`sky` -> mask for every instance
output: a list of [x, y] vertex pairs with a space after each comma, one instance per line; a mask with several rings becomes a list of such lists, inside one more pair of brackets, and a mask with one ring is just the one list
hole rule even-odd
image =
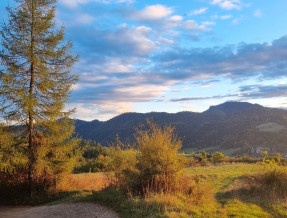
[[[210, 105], [215, 105], [228, 101], [244, 101], [270, 107], [287, 108], [287, 0], [182, 0], [178, 1], [170, 0], [163, 1], [155, 0], [146, 1], [140, 0], [59, 0], [57, 4], [57, 25], [66, 27], [66, 39], [70, 39], [74, 42], [73, 52], [79, 55], [79, 61], [72, 67], [72, 72], [79, 74], [79, 82], [73, 86], [72, 96], [66, 108], [76, 108], [75, 118], [87, 120], [106, 120], [125, 112], [139, 112], [144, 113], [154, 111], [175, 113], [181, 111], [201, 112], [208, 109]], [[13, 4], [13, 0], [0, 0], [0, 18], [6, 19], [5, 7], [8, 3]]]

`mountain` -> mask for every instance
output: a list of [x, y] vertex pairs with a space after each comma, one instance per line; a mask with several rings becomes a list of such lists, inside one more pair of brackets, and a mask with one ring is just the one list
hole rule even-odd
[[142, 124], [146, 124], [146, 119], [150, 119], [161, 126], [166, 125], [175, 126], [177, 135], [183, 140], [183, 149], [190, 150], [202, 150], [213, 151], [217, 150], [228, 151], [230, 153], [246, 153], [262, 149], [268, 149], [272, 152], [278, 152], [287, 153], [287, 111], [285, 110], [264, 107], [260, 105], [243, 102], [227, 102], [216, 106], [212, 106], [206, 111], [202, 113], [186, 112], [181, 112], [173, 114], [167, 113], [154, 112], [142, 114], [143, 113], [125, 113], [104, 122], [95, 120], [91, 122], [76, 120], [76, 132], [84, 139], [95, 140], [105, 146], [109, 146], [110, 142], [114, 141], [117, 135], [126, 143], [134, 143], [133, 136], [135, 132], [135, 128]]
[[244, 112], [250, 110], [263, 108], [261, 107], [264, 107], [258, 104], [253, 104], [245, 102], [240, 102], [232, 101], [230, 102], [226, 102], [222, 104], [216, 106], [212, 106], [206, 111], [203, 113], [210, 114], [228, 114], [239, 113]]

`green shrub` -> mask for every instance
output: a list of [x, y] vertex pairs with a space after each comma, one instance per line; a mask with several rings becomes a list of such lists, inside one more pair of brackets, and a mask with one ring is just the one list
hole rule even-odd
[[223, 162], [228, 160], [228, 157], [224, 155], [224, 154], [220, 152], [216, 152], [216, 153], [212, 155], [212, 162], [214, 163]]
[[137, 144], [139, 151], [138, 159], [137, 168], [139, 172], [138, 177], [138, 188], [148, 189], [152, 191], [167, 191], [173, 189], [176, 182], [178, 178], [180, 170], [183, 168], [183, 163], [181, 160], [182, 158], [178, 155], [178, 151], [182, 145], [181, 141], [178, 139], [174, 133], [174, 128], [169, 126], [161, 127], [149, 121], [148, 122], [149, 129], [145, 130], [139, 129], [135, 136]]
[[113, 147], [112, 156], [112, 164], [116, 179], [117, 179], [117, 184], [120, 186], [124, 186], [128, 188], [132, 186], [137, 178], [138, 172], [137, 174], [138, 171], [136, 167], [137, 163], [137, 159], [138, 151], [133, 149], [123, 150], [118, 146], [114, 148]]

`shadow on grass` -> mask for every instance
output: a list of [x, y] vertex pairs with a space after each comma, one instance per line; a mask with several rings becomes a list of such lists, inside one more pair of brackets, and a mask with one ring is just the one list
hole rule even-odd
[[[271, 215], [273, 217], [287, 217], [287, 207], [286, 202], [283, 198], [276, 201], [272, 200], [271, 198], [265, 197], [259, 197], [259, 194], [257, 194], [253, 191], [248, 189], [243, 188], [241, 189], [236, 189], [238, 190], [228, 192], [223, 195], [226, 202], [231, 199], [236, 199], [246, 204], [251, 204], [255, 205], [259, 207], [264, 211]], [[284, 208], [280, 212], [279, 208]], [[271, 193], [270, 196], [272, 195]]]
[[51, 193], [43, 192], [38, 193], [34, 196], [32, 200], [30, 199], [29, 194], [28, 192], [24, 191], [20, 192], [15, 192], [10, 194], [6, 193], [5, 194], [0, 196], [0, 205], [3, 206], [10, 206], [23, 205], [21, 206], [28, 205], [33, 206], [42, 205], [46, 204], [51, 205], [62, 203], [93, 201], [93, 193], [90, 191], [71, 191], [63, 192]]
[[112, 209], [117, 212], [123, 217], [167, 217], [163, 215], [163, 211], [164, 211], [163, 205], [154, 203], [148, 203], [143, 200], [143, 198], [139, 197], [132, 197], [131, 195], [127, 194], [122, 191], [115, 188], [108, 188], [106, 189], [101, 191], [93, 192], [93, 197], [95, 202], [104, 206], [106, 206]]
[[234, 184], [235, 181], [239, 180], [243, 180], [244, 178], [244, 176], [238, 176], [240, 177], [236, 177], [232, 179], [230, 183], [227, 184], [221, 188], [222, 191], [216, 193], [215, 196], [216, 199], [223, 207], [225, 203], [230, 200], [234, 199], [235, 198], [226, 191], [224, 190], [227, 190], [230, 186]]
[[[241, 186], [237, 185], [224, 192], [224, 191], [216, 193], [216, 199], [224, 206], [228, 205], [231, 202], [238, 201], [243, 203], [246, 208], [245, 210], [248, 210], [246, 206], [249, 205], [249, 209], [253, 208], [255, 210], [256, 207], [258, 211], [266, 212], [267, 216], [278, 217], [287, 217], [287, 209], [286, 198], [283, 197], [283, 194], [277, 193], [272, 192], [272, 189], [266, 189], [259, 187], [254, 187], [248, 183], [247, 176], [242, 176], [234, 179], [232, 186], [236, 180], [237, 180], [242, 182]], [[226, 190], [231, 185], [227, 185], [224, 190]], [[256, 213], [256, 211], [253, 212]]]

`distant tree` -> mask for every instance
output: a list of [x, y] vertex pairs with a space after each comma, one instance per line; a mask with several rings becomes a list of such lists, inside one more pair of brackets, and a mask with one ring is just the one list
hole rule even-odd
[[0, 78], [0, 111], [4, 119], [14, 125], [21, 124], [21, 135], [22, 145], [27, 147], [25, 155], [28, 159], [28, 176], [30, 193], [33, 193], [36, 179], [44, 175], [48, 175], [56, 182], [59, 174], [71, 169], [74, 155], [74, 150], [77, 140], [69, 140], [74, 130], [73, 122], [67, 118], [72, 111], [64, 112], [65, 103], [69, 100], [71, 86], [77, 81], [77, 76], [70, 73], [70, 69], [77, 59], [71, 52], [72, 43], [64, 41], [64, 28], [57, 29], [55, 21], [56, 7], [56, 0], [15, 0], [15, 7], [8, 7], [8, 21], [1, 24], [0, 32], [2, 49], [0, 52], [1, 67]]
[[273, 160], [277, 163], [280, 163], [282, 158], [281, 154], [279, 153], [277, 153], [271, 156], [273, 157], [270, 158], [275, 159]]
[[260, 154], [260, 155], [262, 158], [263, 162], [265, 162], [265, 161], [268, 156], [268, 151], [262, 151]]
[[203, 151], [202, 153], [201, 151], [201, 155], [202, 159], [206, 159], [208, 156], [207, 152]]
[[216, 152], [216, 153], [212, 155], [212, 160], [214, 163], [218, 162], [222, 162], [227, 160], [227, 158], [224, 154], [220, 152]]

